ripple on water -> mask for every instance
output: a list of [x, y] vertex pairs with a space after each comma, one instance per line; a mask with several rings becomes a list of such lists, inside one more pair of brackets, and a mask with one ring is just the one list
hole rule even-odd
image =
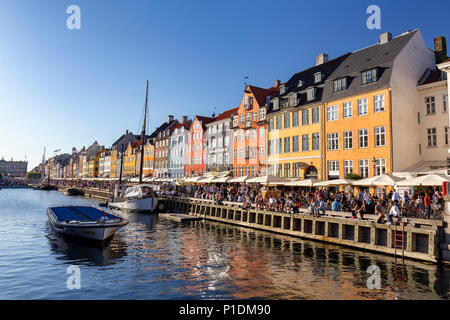
[[[155, 215], [120, 213], [131, 222], [117, 234], [108, 245], [101, 246], [62, 237], [52, 232], [47, 223], [46, 207], [57, 205], [96, 205], [91, 199], [64, 196], [57, 192], [5, 189], [0, 191], [0, 216], [2, 220], [0, 227], [0, 299], [396, 299], [449, 299], [450, 269], [408, 261], [406, 266], [407, 282], [405, 288], [397, 288], [393, 276], [393, 260], [389, 257], [294, 238], [282, 237], [269, 233], [212, 222], [199, 221], [181, 224], [159, 218]], [[382, 288], [378, 290], [367, 289], [367, 267], [373, 264], [380, 266]], [[73, 264], [79, 266], [81, 274], [81, 290], [67, 290], [66, 282], [69, 276], [66, 269]]]

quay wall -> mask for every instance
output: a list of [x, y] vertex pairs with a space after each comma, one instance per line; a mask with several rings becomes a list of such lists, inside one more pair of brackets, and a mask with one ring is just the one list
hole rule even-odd
[[[90, 197], [99, 199], [104, 200], [106, 201], [111, 194], [108, 191], [96, 188], [75, 188], [73, 189], [77, 189], [80, 193], [86, 197]], [[59, 189], [57, 190], [64, 193], [67, 190], [73, 188], [69, 186], [55, 186]]]
[[[375, 223], [373, 216], [367, 214], [368, 220], [345, 219], [352, 213], [332, 212], [327, 212], [324, 216], [316, 217], [306, 214], [291, 214], [265, 211], [253, 209], [243, 210], [241, 204], [231, 203], [224, 205], [219, 205], [210, 200], [206, 200], [183, 197], [163, 197], [159, 200], [164, 202], [165, 208], [170, 212], [181, 212], [209, 220], [226, 223], [298, 237], [346, 246], [402, 257], [402, 250], [395, 247], [395, 230], [398, 226]], [[419, 219], [408, 219], [408, 223], [404, 227], [403, 257], [436, 263], [443, 261], [440, 244], [445, 238], [443, 221]]]

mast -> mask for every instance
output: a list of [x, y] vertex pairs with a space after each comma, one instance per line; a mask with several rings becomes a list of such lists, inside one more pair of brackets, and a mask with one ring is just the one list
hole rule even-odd
[[119, 184], [120, 186], [122, 183], [122, 179], [123, 163], [123, 157], [124, 149], [124, 145], [122, 142], [121, 149], [121, 156], [120, 167]]
[[146, 90], [145, 109], [144, 116], [143, 127], [141, 137], [141, 159], [140, 163], [139, 180], [139, 184], [143, 183], [142, 182], [143, 169], [144, 155], [144, 143], [146, 127], [147, 106], [148, 98], [148, 89], [149, 81], [147, 80]]

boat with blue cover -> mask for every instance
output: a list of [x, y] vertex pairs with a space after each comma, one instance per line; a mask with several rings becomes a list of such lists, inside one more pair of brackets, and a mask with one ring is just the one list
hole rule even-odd
[[128, 224], [127, 220], [119, 216], [92, 206], [63, 206], [61, 207], [50, 207], [47, 209], [47, 213], [50, 223], [55, 230], [60, 233], [83, 238], [102, 241], [109, 239], [121, 228]]

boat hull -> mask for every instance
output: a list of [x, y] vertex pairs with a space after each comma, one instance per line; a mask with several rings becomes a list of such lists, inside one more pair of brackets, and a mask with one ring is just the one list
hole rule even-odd
[[128, 221], [115, 222], [111, 223], [101, 223], [97, 222], [83, 223], [84, 224], [78, 223], [78, 224], [63, 222], [58, 221], [52, 212], [50, 208], [47, 210], [47, 214], [50, 224], [54, 230], [59, 233], [80, 238], [81, 238], [99, 241], [104, 241], [112, 238], [117, 231], [124, 226], [128, 224]]
[[109, 207], [124, 210], [135, 211], [139, 211], [154, 212], [157, 208], [158, 203], [158, 199], [156, 198], [148, 197], [150, 198], [146, 198], [127, 200], [119, 202], [108, 203]]

